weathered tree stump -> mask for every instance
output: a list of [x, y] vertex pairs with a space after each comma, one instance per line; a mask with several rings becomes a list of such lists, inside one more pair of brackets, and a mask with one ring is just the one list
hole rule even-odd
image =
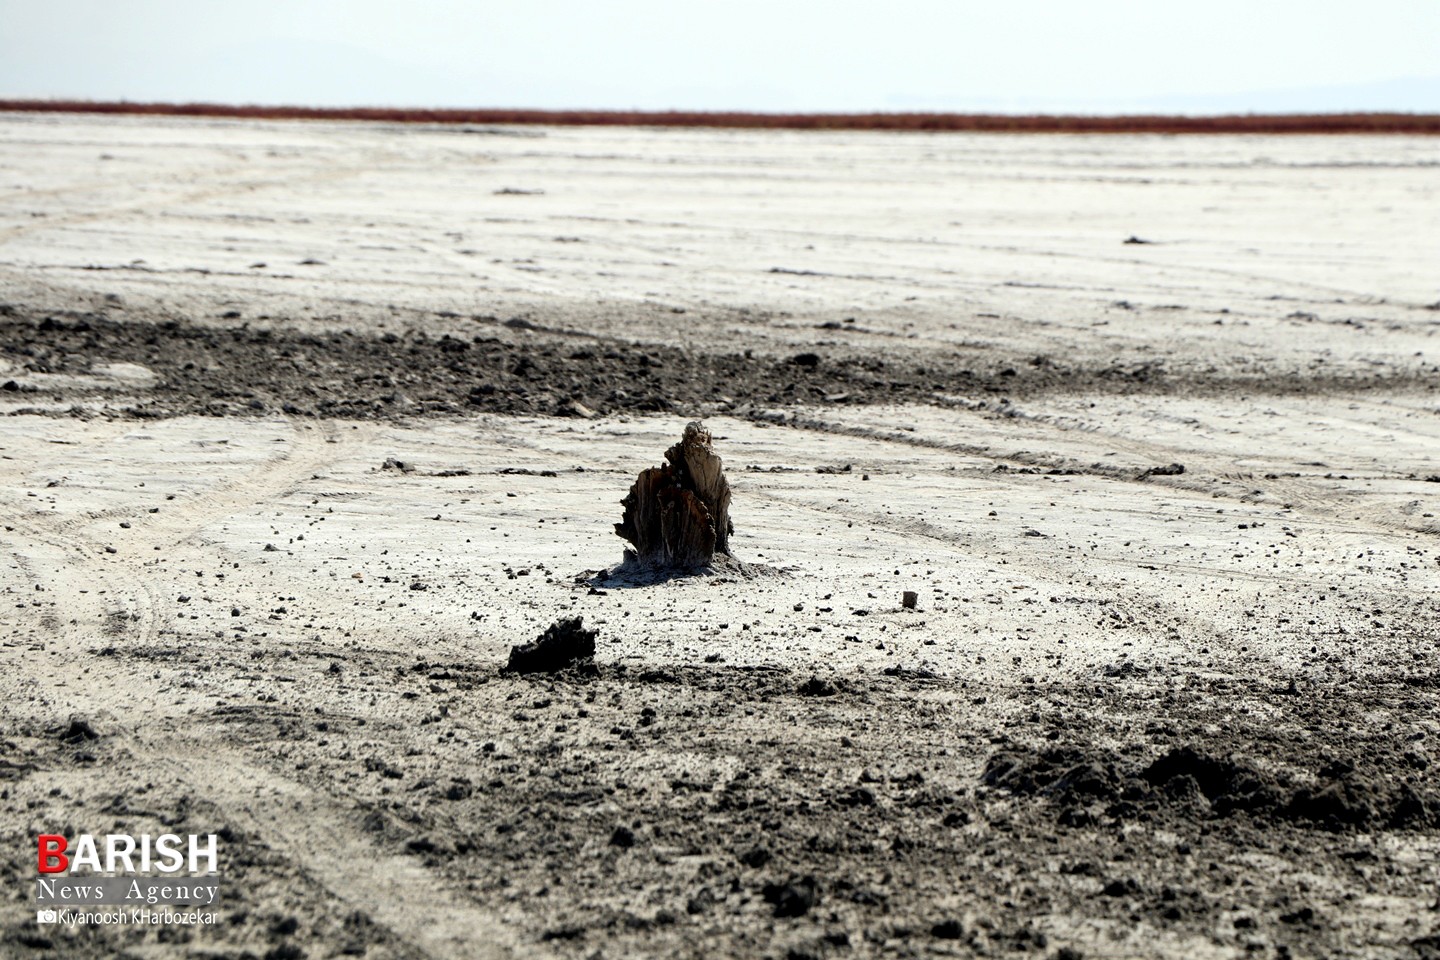
[[624, 509], [623, 520], [614, 526], [617, 534], [634, 546], [626, 552], [626, 561], [635, 560], [651, 565], [691, 569], [709, 566], [717, 555], [729, 557], [728, 536], [734, 531], [729, 516], [731, 493], [718, 456], [713, 453], [711, 433], [698, 421], [687, 424], [682, 440], [665, 451], [666, 464], [642, 471], [622, 503]]

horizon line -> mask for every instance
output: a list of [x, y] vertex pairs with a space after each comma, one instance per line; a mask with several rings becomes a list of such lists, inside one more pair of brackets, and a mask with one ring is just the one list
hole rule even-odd
[[516, 125], [678, 127], [749, 129], [860, 130], [915, 132], [1152, 133], [1175, 134], [1386, 134], [1440, 135], [1440, 113], [1349, 111], [1326, 113], [1237, 113], [1194, 115], [1157, 114], [977, 113], [922, 111], [804, 112], [502, 108], [344, 107], [189, 102], [98, 101], [69, 99], [0, 99], [0, 112], [37, 112], [209, 117], [246, 119], [352, 121], [455, 124], [478, 123]]

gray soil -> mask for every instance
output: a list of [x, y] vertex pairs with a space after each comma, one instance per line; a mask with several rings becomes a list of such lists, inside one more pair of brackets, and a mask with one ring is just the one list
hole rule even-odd
[[[1373, 717], [1434, 716], [1440, 687], [1432, 670], [1292, 690], [1284, 679], [1218, 680], [1178, 672], [1116, 673], [1089, 684], [986, 686], [892, 670], [828, 681], [787, 669], [742, 669], [701, 662], [681, 669], [606, 668], [555, 675], [505, 675], [498, 663], [359, 655], [341, 660], [352, 693], [398, 689], [405, 707], [381, 717], [323, 706], [291, 711], [238, 706], [205, 722], [224, 725], [233, 750], [271, 758], [342, 801], [373, 851], [419, 858], [428, 883], [445, 883], [509, 919], [519, 942], [559, 956], [799, 956], [1061, 955], [1081, 937], [1147, 924], [1173, 944], [1190, 938], [1245, 955], [1434, 957], [1438, 941], [1424, 926], [1388, 930], [1385, 903], [1435, 899], [1435, 861], [1408, 850], [1432, 850], [1440, 816], [1427, 739]], [[304, 863], [279, 854], [263, 823], [245, 823], [185, 782], [135, 784], [126, 734], [101, 728], [96, 738], [12, 724], [0, 810], [23, 823], [39, 805], [78, 823], [101, 818], [132, 830], [220, 831], [227, 852], [226, 947], [200, 955], [424, 957], [427, 952], [312, 881]], [[49, 956], [150, 955], [143, 935], [98, 931], [66, 939], [17, 923], [4, 932], [9, 952]], [[49, 778], [104, 772], [104, 802], [76, 805], [37, 790]], [[280, 656], [210, 655], [200, 668], [224, 676], [296, 672]], [[457, 733], [437, 704], [461, 695], [492, 722]], [[174, 656], [173, 650], [96, 649], [96, 667]], [[14, 875], [28, 871], [30, 855], [17, 843], [8, 858]], [[1085, 955], [1137, 955], [1127, 946]], [[601, 634], [601, 650], [626, 638]], [[188, 935], [168, 939], [178, 954]]]
[[0, 383], [0, 390], [32, 394], [50, 404], [93, 397], [85, 388], [46, 389], [27, 381], [25, 374], [83, 374], [101, 362], [127, 362], [148, 367], [161, 381], [138, 402], [105, 405], [104, 413], [119, 417], [249, 416], [276, 411], [291, 415], [358, 419], [494, 413], [556, 415], [675, 412], [762, 411], [801, 404], [944, 403], [958, 396], [980, 396], [995, 404], [1053, 394], [1085, 395], [1282, 396], [1358, 393], [1383, 389], [1433, 394], [1440, 386], [1433, 368], [1379, 364], [1338, 372], [1299, 372], [1284, 364], [1260, 360], [1220, 370], [1158, 359], [1063, 359], [1043, 354], [1007, 356], [992, 350], [862, 350], [844, 342], [780, 357], [705, 351], [584, 334], [513, 319], [472, 317], [466, 333], [430, 335], [416, 321], [403, 333], [300, 333], [279, 322], [261, 327], [110, 319], [89, 311], [29, 309], [0, 304], [0, 352], [18, 362], [20, 374]]
[[[1440, 709], [1440, 681], [1428, 660], [1363, 674], [1222, 676], [1181, 668], [1115, 668], [1084, 682], [982, 683], [899, 667], [825, 678], [800, 668], [729, 667], [719, 653], [676, 669], [609, 663], [629, 638], [612, 623], [599, 633], [600, 667], [507, 674], [502, 662], [362, 652], [305, 666], [343, 676], [349, 692], [300, 710], [236, 705], [203, 721], [223, 728], [231, 749], [297, 771], [359, 826], [368, 853], [418, 858], [427, 878], [506, 918], [516, 952], [574, 956], [1124, 956], [1136, 950], [1121, 932], [1148, 924], [1161, 945], [1208, 943], [1222, 956], [1440, 956], [1433, 923], [1388, 924], [1386, 904], [1434, 900], [1440, 810], [1427, 731], [1411, 723]], [[972, 367], [827, 357], [812, 364], [523, 332], [519, 339], [309, 334], [11, 311], [0, 334], [21, 375], [7, 385], [57, 409], [88, 394], [21, 386], [27, 374], [82, 373], [101, 360], [143, 363], [160, 381], [142, 397], [73, 408], [75, 416], [248, 415], [277, 408], [297, 417], [461, 416], [470, 410], [555, 414], [574, 401], [604, 413], [711, 407], [717, 377], [739, 408], [842, 392], [862, 400], [928, 400], [959, 378], [987, 393], [1235, 390], [1236, 384], [993, 358]], [[223, 946], [196, 947], [202, 957], [427, 956], [424, 946], [309, 879], [304, 863], [281, 854], [263, 824], [242, 817], [185, 781], [135, 783], [125, 731], [69, 727], [58, 703], [48, 727], [23, 710], [8, 717], [0, 808], [12, 824], [34, 820], [37, 807], [74, 825], [102, 820], [130, 830], [222, 832], [229, 882]], [[8, 953], [62, 957], [183, 953], [190, 935], [95, 930], [60, 938], [25, 921], [3, 932]], [[209, 650], [197, 668], [222, 678], [299, 672], [289, 650]], [[124, 643], [124, 624], [91, 651], [98, 672], [164, 660], [178, 651]], [[48, 783], [102, 771], [111, 788], [83, 803]], [[456, 730], [444, 705], [458, 695], [488, 723]], [[347, 707], [378, 689], [399, 693], [401, 708], [383, 712]], [[586, 582], [622, 593], [656, 581], [609, 574]], [[30, 848], [18, 842], [7, 856], [15, 876], [30, 870]], [[1296, 386], [1275, 378], [1246, 388], [1285, 393]]]
[[[3, 118], [0, 295], [0, 845], [0, 957], [246, 960], [697, 957], [1370, 958], [1440, 960], [1440, 521], [1433, 247], [1434, 142], [1399, 138], [997, 138], [573, 129], [520, 138], [417, 127], [80, 118]], [[37, 833], [219, 834], [224, 884], [216, 928], [37, 925], [32, 897]], [[734, 489], [735, 561], [680, 579], [620, 563], [620, 498], [694, 417], [712, 425]]]

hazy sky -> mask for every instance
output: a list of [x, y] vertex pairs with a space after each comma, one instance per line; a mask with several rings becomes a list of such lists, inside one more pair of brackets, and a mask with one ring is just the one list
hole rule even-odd
[[0, 0], [0, 96], [338, 105], [495, 106], [789, 110], [1057, 109], [1062, 110], [1318, 110], [1391, 109], [1440, 112], [1440, 0], [722, 0], [225, 0]]

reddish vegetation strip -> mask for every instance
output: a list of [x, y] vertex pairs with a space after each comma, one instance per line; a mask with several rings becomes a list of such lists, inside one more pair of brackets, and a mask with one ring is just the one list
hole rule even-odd
[[727, 112], [666, 112], [494, 109], [327, 108], [190, 103], [184, 104], [39, 100], [0, 100], [0, 111], [165, 115], [276, 119], [350, 120], [395, 122], [621, 126], [658, 126], [840, 130], [948, 131], [1068, 133], [1251, 134], [1440, 134], [1440, 114], [1374, 113], [1202, 116], [1095, 116], [963, 114], [941, 113], [787, 114]]

